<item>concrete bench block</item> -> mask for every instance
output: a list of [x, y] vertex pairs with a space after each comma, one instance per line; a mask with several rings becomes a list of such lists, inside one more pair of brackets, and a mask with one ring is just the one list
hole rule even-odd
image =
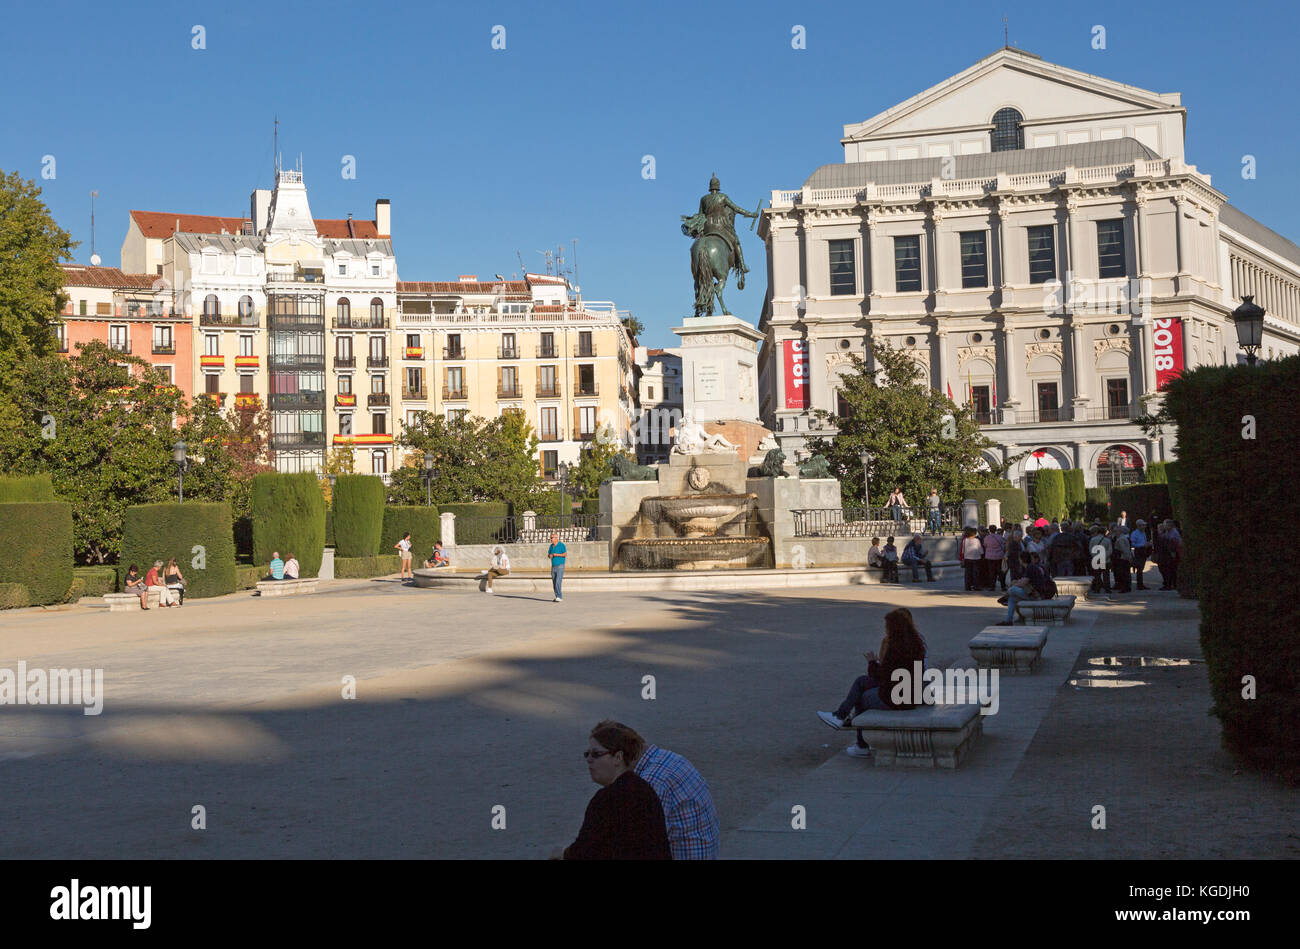
[[312, 594], [317, 592], [318, 578], [301, 578], [296, 580], [262, 581], [257, 582], [257, 590], [262, 597]]
[[982, 732], [982, 718], [978, 704], [930, 706], [909, 710], [868, 710], [855, 717], [847, 727], [856, 730], [860, 738], [871, 747], [873, 759], [878, 766], [899, 766], [955, 769], [971, 751]]
[[1013, 627], [991, 626], [985, 628], [969, 642], [969, 648], [972, 656], [980, 667], [1004, 669], [1016, 673], [1030, 673], [1039, 660], [1048, 636], [1047, 626], [1019, 626]]
[[[110, 611], [115, 612], [141, 609], [139, 594], [130, 593], [112, 593], [104, 595], [104, 599]], [[150, 608], [160, 607], [161, 593], [158, 589], [151, 589], [148, 594], [148, 603]]]
[[1067, 578], [1054, 578], [1058, 596], [1088, 597], [1091, 587], [1091, 579]]
[[1016, 607], [1016, 611], [1022, 623], [1040, 625], [1063, 626], [1075, 604], [1076, 596], [1060, 596], [1051, 600], [1027, 600], [1019, 602]]

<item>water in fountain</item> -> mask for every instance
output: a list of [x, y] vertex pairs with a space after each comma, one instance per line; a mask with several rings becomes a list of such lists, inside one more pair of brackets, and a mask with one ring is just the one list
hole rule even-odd
[[725, 568], [766, 567], [772, 564], [771, 541], [762, 532], [755, 494], [706, 494], [657, 496], [642, 499], [639, 506], [636, 536], [623, 542], [618, 551], [620, 565], [629, 570], [700, 570]]

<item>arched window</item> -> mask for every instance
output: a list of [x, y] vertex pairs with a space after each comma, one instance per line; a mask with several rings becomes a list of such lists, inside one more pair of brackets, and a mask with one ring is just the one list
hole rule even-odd
[[344, 327], [350, 325], [350, 301], [346, 298], [340, 298], [337, 303], [336, 308], [337, 326]]
[[210, 294], [205, 297], [204, 304], [204, 316], [211, 317], [219, 317], [220, 313], [220, 306], [218, 298], [215, 294]]
[[372, 326], [383, 326], [384, 308], [382, 299], [378, 298], [373, 298], [370, 303], [370, 317]]
[[1097, 483], [1099, 487], [1108, 488], [1120, 485], [1135, 484], [1143, 482], [1144, 463], [1140, 454], [1128, 445], [1113, 445], [1101, 452], [1097, 459]]
[[238, 311], [241, 318], [245, 318], [252, 317], [254, 312], [254, 303], [252, 297], [248, 295], [245, 295], [240, 298]]
[[991, 135], [991, 152], [1024, 149], [1024, 141], [1022, 124], [1023, 116], [1019, 111], [1013, 108], [1002, 108], [995, 113], [992, 120], [993, 128]]

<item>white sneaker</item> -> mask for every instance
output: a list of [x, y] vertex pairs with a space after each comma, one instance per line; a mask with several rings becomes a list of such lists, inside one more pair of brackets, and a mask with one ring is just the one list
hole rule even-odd
[[553, 602], [562, 602], [562, 598], [560, 597], [555, 597]]
[[835, 729], [839, 729], [845, 727], [845, 722], [829, 712], [823, 711], [819, 711], [815, 714], [827, 725]]
[[847, 747], [846, 752], [849, 756], [864, 758], [872, 758], [872, 753], [869, 747], [864, 748], [855, 743]]
[[486, 586], [486, 592], [490, 594], [494, 593], [494, 589], [490, 586]]

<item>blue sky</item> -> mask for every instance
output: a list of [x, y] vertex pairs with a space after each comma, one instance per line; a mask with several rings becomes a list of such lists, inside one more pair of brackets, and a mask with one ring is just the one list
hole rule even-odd
[[[129, 209], [246, 216], [250, 190], [272, 185], [272, 117], [278, 114], [286, 165], [300, 152], [315, 216], [370, 218], [375, 197], [389, 197], [401, 279], [454, 279], [459, 273], [506, 274], [544, 268], [541, 250], [577, 241], [579, 280], [588, 299], [614, 299], [646, 324], [645, 344], [673, 345], [670, 328], [691, 311], [692, 287], [678, 215], [693, 212], [714, 171], [734, 201], [751, 209], [774, 188], [796, 188], [818, 165], [842, 160], [841, 125], [862, 120], [973, 64], [1002, 45], [1002, 16], [1009, 19], [1011, 43], [1060, 64], [1159, 92], [1181, 92], [1188, 114], [1186, 155], [1238, 207], [1294, 240], [1300, 239], [1295, 51], [1300, 15], [1280, 4], [1179, 4], [1092, 3], [1064, 9], [1038, 3], [867, 4], [859, 2], [531, 2], [413, 5], [310, 3], [11, 4], [0, 40], [0, 169], [40, 179], [43, 155], [55, 155], [57, 178], [39, 182], [58, 221], [80, 241], [77, 260], [90, 257], [89, 190], [96, 189], [96, 248], [106, 265], [117, 265]], [[727, 298], [736, 315], [756, 321], [764, 292], [763, 243], [742, 231], [752, 282]], [[1107, 49], [1091, 49], [1093, 25], [1106, 27]], [[1257, 179], [1240, 177], [1244, 154], [1256, 157]], [[807, 49], [791, 49], [794, 25], [806, 28]], [[341, 177], [343, 155], [356, 158], [356, 180]], [[506, 50], [492, 50], [492, 29], [505, 26]], [[206, 29], [206, 49], [191, 48], [195, 24]], [[644, 155], [655, 156], [655, 179], [642, 178]]]

